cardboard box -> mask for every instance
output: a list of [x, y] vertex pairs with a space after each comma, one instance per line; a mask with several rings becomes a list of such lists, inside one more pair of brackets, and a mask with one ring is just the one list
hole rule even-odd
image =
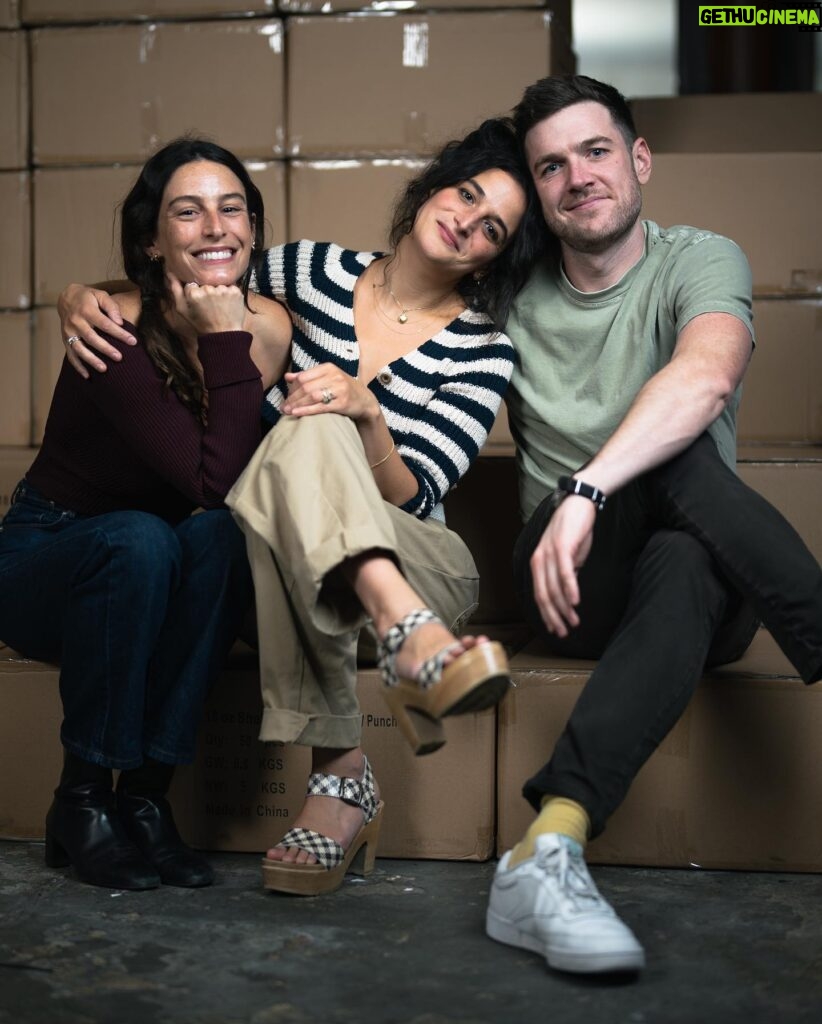
[[17, 28], [20, 24], [20, 0], [0, 0], [0, 28]]
[[[293, 15], [305, 14], [372, 13], [403, 13], [469, 9], [546, 8], [545, 0], [278, 0], [278, 11]], [[560, 22], [569, 36], [571, 23], [571, 0], [554, 0], [548, 3], [549, 10], [544, 12]]]
[[[269, 159], [283, 150], [283, 25], [279, 19], [127, 25], [33, 30], [32, 37], [33, 118], [33, 161], [40, 165], [140, 162], [165, 142], [185, 133], [206, 134], [244, 159]], [[230, 88], [225, 84], [231, 70], [242, 69], [242, 74], [233, 74]]]
[[53, 393], [65, 354], [57, 311], [55, 307], [42, 307], [34, 310], [31, 340], [31, 415], [30, 436], [26, 442], [36, 445], [41, 444]]
[[731, 238], [741, 246], [750, 261], [755, 287], [784, 288], [791, 286], [794, 271], [819, 271], [822, 266], [822, 244], [815, 211], [817, 194], [822, 173], [822, 153], [728, 153], [718, 154], [670, 153], [655, 156], [650, 182], [644, 188], [643, 216], [665, 226], [685, 224], [713, 231]]
[[757, 344], [744, 380], [743, 396], [737, 418], [739, 442], [794, 443], [821, 443], [822, 436], [822, 301], [816, 300], [754, 300], [754, 322]]
[[[807, 808], [816, 808], [822, 799], [822, 749], [817, 740], [822, 721], [822, 688], [803, 686], [766, 632], [761, 631], [745, 658], [703, 679], [685, 714], [637, 776], [625, 801], [612, 817], [605, 832], [588, 847], [588, 859], [594, 863], [815, 872], [822, 870], [822, 821]], [[514, 659], [516, 689], [499, 708], [498, 854], [520, 839], [535, 813], [521, 796], [521, 784], [547, 760], [589, 673], [584, 663], [543, 657], [530, 648]]]
[[31, 417], [32, 413], [31, 398], [31, 318], [29, 312], [0, 312], [0, 445], [25, 446], [30, 443]]
[[120, 253], [120, 223], [118, 206], [133, 184], [139, 171], [138, 165], [113, 167], [34, 170], [33, 179], [34, 231], [34, 292], [36, 305], [54, 305], [62, 289], [70, 282], [78, 281], [90, 283], [121, 278], [124, 274]]
[[777, 508], [795, 529], [817, 560], [822, 562], [822, 448], [815, 446], [740, 446], [738, 453], [738, 472], [741, 478]]
[[[370, 670], [360, 672], [358, 689], [363, 713], [363, 746], [376, 773], [385, 807], [378, 856], [470, 860], [485, 860], [492, 855], [494, 846], [495, 711], [449, 719], [447, 747], [430, 757], [414, 758], [382, 698], [377, 672]], [[259, 852], [274, 844], [290, 827], [302, 804], [311, 763], [308, 748], [259, 743], [257, 736], [262, 713], [257, 671], [249, 668], [225, 671], [207, 705], [195, 765], [180, 772], [174, 791], [175, 814], [182, 833], [195, 845], [205, 849]]]
[[257, 738], [261, 719], [261, 701], [258, 676], [252, 665], [223, 671], [205, 708], [195, 763], [177, 770], [171, 797], [178, 829], [188, 842], [201, 849], [262, 852], [274, 843], [289, 828], [303, 801], [310, 764], [310, 751], [306, 748], [260, 743]]
[[58, 670], [52, 666], [23, 659], [0, 643], [0, 792], [0, 838], [43, 839], [46, 814], [62, 768], [62, 751], [59, 735], [62, 713], [58, 690]]
[[[258, 675], [246, 657], [246, 664], [225, 670], [205, 708], [195, 765], [178, 769], [170, 795], [181, 834], [192, 844], [203, 849], [262, 852], [286, 833], [303, 802], [310, 765], [309, 748], [260, 743], [257, 738], [262, 713]], [[364, 746], [373, 766], [386, 804], [378, 854], [384, 857], [486, 860], [494, 853], [494, 829], [496, 711], [449, 719], [447, 747], [428, 758], [414, 758], [383, 700], [376, 671], [360, 672], [359, 689], [364, 719]], [[7, 648], [0, 650], [0, 764], [6, 759], [9, 766], [0, 777], [0, 838], [42, 838], [44, 819], [61, 766], [59, 727], [61, 716], [57, 668], [23, 659]], [[27, 790], [19, 791], [17, 766], [26, 761]], [[36, 764], [27, 755], [34, 746], [39, 751]]]
[[276, 9], [276, 0], [69, 0], [22, 0], [22, 18], [25, 24], [66, 23], [109, 20], [125, 21], [130, 20], [212, 17], [232, 15], [274, 14]]
[[[0, 518], [4, 515], [10, 504], [11, 497], [15, 487], [24, 476], [34, 459], [37, 450], [29, 447], [0, 447]], [[0, 645], [0, 654], [2, 654], [2, 645]]]
[[[38, 305], [53, 305], [66, 284], [73, 281], [92, 282], [120, 279], [124, 276], [120, 254], [120, 229], [119, 206], [139, 175], [141, 165], [36, 170], [34, 174], [35, 300]], [[280, 161], [248, 162], [248, 168], [264, 199], [268, 229], [267, 236], [275, 245], [286, 238], [285, 187], [285, 167]]]
[[0, 207], [4, 212], [4, 243], [0, 258], [0, 307], [11, 308], [27, 308], [31, 303], [31, 221], [30, 176], [27, 172], [0, 172]]
[[539, 11], [380, 16], [371, 14], [290, 19], [288, 29], [288, 154], [297, 157], [401, 155], [431, 153], [449, 138], [462, 135], [486, 117], [508, 112], [528, 84], [552, 71], [563, 70], [573, 61], [567, 39], [555, 31], [549, 16]]
[[383, 698], [381, 681], [376, 670], [359, 673], [358, 693], [364, 717], [363, 747], [372, 763], [386, 806], [378, 855], [386, 857], [482, 861], [494, 855], [495, 816], [496, 709], [447, 719], [445, 726], [448, 741], [444, 748], [426, 757], [413, 756]]
[[822, 151], [822, 93], [778, 93], [737, 93], [633, 99], [630, 104], [638, 132], [647, 139], [653, 153], [717, 153]]
[[262, 195], [265, 209], [265, 235], [266, 245], [281, 245], [289, 239], [287, 209], [287, 164], [283, 161], [246, 161], [246, 167]]
[[27, 167], [29, 135], [29, 67], [26, 43], [26, 33], [20, 31], [0, 32], [0, 169], [22, 169]]
[[288, 237], [292, 239], [308, 238], [318, 241], [335, 241], [347, 248], [363, 251], [385, 251], [393, 206], [405, 183], [426, 165], [422, 160], [344, 160], [311, 162], [291, 161], [289, 167], [289, 204]]

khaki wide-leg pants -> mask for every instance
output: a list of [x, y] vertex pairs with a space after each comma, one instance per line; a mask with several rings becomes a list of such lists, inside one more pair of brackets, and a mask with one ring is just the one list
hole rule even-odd
[[357, 648], [361, 629], [373, 652], [373, 632], [361, 604], [339, 568], [345, 560], [376, 548], [392, 557], [426, 606], [431, 608], [453, 629], [458, 629], [477, 606], [479, 573], [464, 542], [440, 521], [419, 519], [382, 500], [355, 426], [349, 418], [333, 413], [301, 418], [283, 417], [266, 437], [226, 499], [244, 533], [255, 584], [263, 711], [260, 739], [345, 749], [359, 745], [362, 719], [356, 695]]

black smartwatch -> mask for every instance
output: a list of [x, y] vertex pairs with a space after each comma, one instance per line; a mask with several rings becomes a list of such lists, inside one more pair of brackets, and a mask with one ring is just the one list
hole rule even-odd
[[594, 486], [585, 483], [580, 480], [567, 476], [560, 476], [557, 482], [557, 490], [565, 495], [578, 495], [586, 498], [592, 501], [598, 511], [602, 511], [606, 503], [606, 497], [603, 492]]

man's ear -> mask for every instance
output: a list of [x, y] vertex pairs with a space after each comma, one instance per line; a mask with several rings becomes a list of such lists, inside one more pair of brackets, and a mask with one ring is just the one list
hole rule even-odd
[[643, 137], [638, 137], [633, 144], [632, 149], [632, 158], [637, 178], [642, 185], [646, 184], [650, 177], [652, 168], [652, 159], [650, 150], [646, 141]]

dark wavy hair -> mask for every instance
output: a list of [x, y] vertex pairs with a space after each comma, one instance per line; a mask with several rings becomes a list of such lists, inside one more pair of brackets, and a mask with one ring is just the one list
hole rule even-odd
[[583, 75], [558, 75], [543, 78], [528, 87], [513, 112], [513, 120], [518, 136], [523, 142], [527, 134], [535, 125], [568, 107], [581, 102], [597, 102], [607, 109], [630, 150], [638, 136], [631, 111], [625, 98], [615, 87]]
[[148, 252], [156, 237], [160, 209], [165, 188], [177, 169], [192, 162], [207, 161], [224, 165], [239, 179], [245, 192], [247, 208], [253, 224], [254, 247], [248, 269], [239, 283], [246, 301], [251, 273], [261, 264], [264, 239], [264, 206], [262, 196], [242, 163], [234, 154], [210, 140], [197, 137], [182, 137], [171, 142], [156, 152], [144, 165], [137, 180], [121, 205], [121, 247], [123, 264], [127, 278], [139, 288], [141, 295], [141, 310], [138, 326], [149, 356], [164, 376], [167, 384], [185, 405], [204, 421], [206, 416], [207, 397], [199, 375], [187, 358], [182, 341], [166, 320], [165, 313], [172, 301], [166, 284], [163, 260], [150, 259]]
[[499, 328], [504, 327], [512, 301], [525, 282], [534, 264], [544, 250], [548, 235], [532, 180], [522, 156], [511, 118], [488, 119], [462, 139], [448, 142], [421, 173], [409, 182], [395, 204], [389, 235], [389, 243], [393, 249], [412, 229], [419, 210], [432, 194], [465, 181], [486, 170], [499, 169], [510, 174], [523, 188], [526, 198], [526, 209], [518, 229], [512, 233], [505, 247], [477, 279], [472, 272], [461, 279], [456, 288], [468, 305], [487, 314]]

